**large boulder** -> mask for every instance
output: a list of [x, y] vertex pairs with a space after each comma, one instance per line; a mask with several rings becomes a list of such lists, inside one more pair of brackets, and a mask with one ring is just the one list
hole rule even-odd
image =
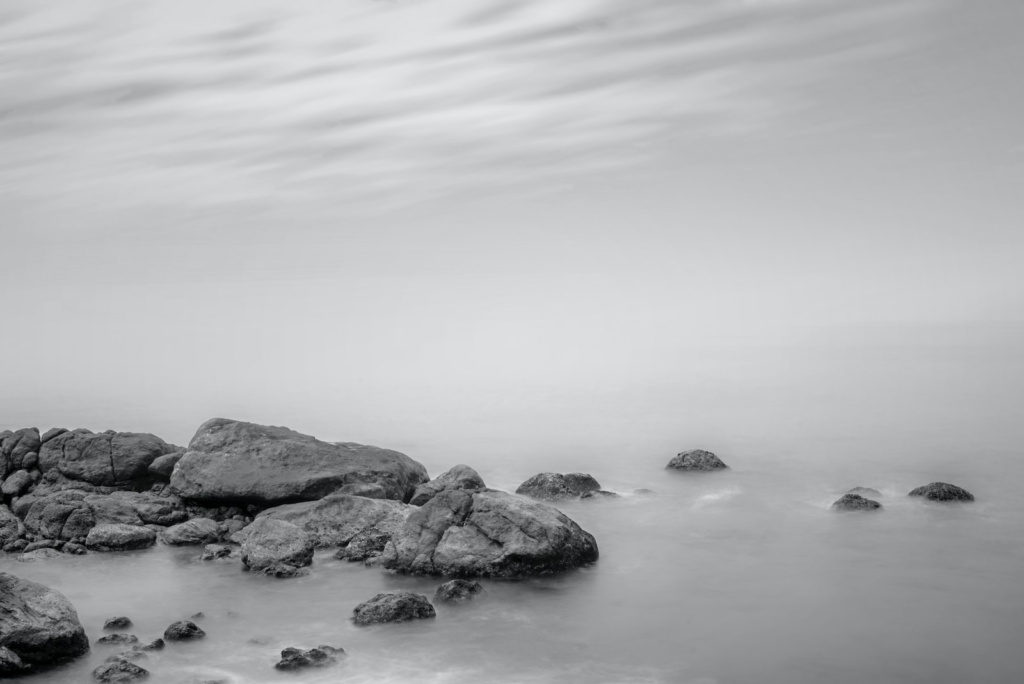
[[713, 453], [709, 451], [697, 449], [697, 450], [684, 451], [678, 454], [670, 460], [666, 467], [668, 469], [687, 471], [712, 471], [724, 469], [728, 469], [727, 465]]
[[208, 518], [197, 518], [169, 527], [161, 533], [161, 541], [169, 545], [203, 545], [214, 542], [219, 541], [221, 536], [221, 531], [217, 522]]
[[169, 482], [175, 466], [184, 454], [184, 451], [177, 451], [157, 457], [149, 466], [148, 471], [153, 477], [164, 482]]
[[85, 500], [87, 492], [68, 490], [41, 496], [30, 495], [21, 497], [14, 507], [15, 514], [24, 515], [24, 524], [29, 531], [43, 538], [68, 541], [86, 537], [91, 529], [96, 525], [96, 518], [92, 508]]
[[414, 510], [387, 546], [383, 559], [384, 567], [404, 573], [442, 575], [457, 577], [517, 577], [565, 571], [596, 561], [599, 555], [595, 538], [561, 512], [548, 505], [496, 490], [451, 490], [440, 494], [423, 506]]
[[316, 544], [312, 536], [294, 524], [281, 520], [265, 517], [257, 519], [246, 528], [247, 534], [241, 546], [241, 558], [244, 565], [251, 570], [278, 576], [290, 576], [296, 574], [298, 569], [311, 565]]
[[459, 464], [430, 481], [417, 487], [409, 503], [415, 506], [421, 506], [438, 494], [443, 491], [455, 489], [480, 489], [486, 486], [480, 475], [472, 468], [463, 464]]
[[928, 500], [943, 502], [972, 502], [976, 499], [970, 492], [958, 486], [942, 482], [935, 482], [916, 488], [909, 492], [908, 496], [922, 497]]
[[24, 665], [37, 666], [55, 664], [81, 655], [89, 651], [89, 642], [74, 607], [62, 594], [41, 584], [20, 578], [8, 573], [0, 572], [0, 648], [5, 648], [17, 655]]
[[101, 486], [131, 486], [137, 482], [152, 481], [148, 468], [155, 459], [165, 454], [173, 452], [176, 448], [153, 434], [108, 431], [97, 434], [83, 428], [65, 432], [49, 439], [42, 446], [39, 458], [40, 469], [44, 471], [55, 469], [66, 478]]
[[268, 509], [258, 515], [257, 519], [265, 518], [286, 521], [298, 526], [310, 534], [318, 547], [344, 546], [363, 530], [374, 528], [380, 532], [391, 534], [401, 526], [413, 508], [405, 504], [391, 500], [371, 499], [359, 496], [341, 495], [332, 495], [317, 501], [283, 505]]
[[41, 444], [40, 434], [37, 428], [25, 428], [14, 431], [5, 431], [0, 434], [0, 480], [16, 470], [31, 470], [37, 466]]
[[9, 474], [0, 487], [0, 493], [6, 498], [17, 497], [26, 492], [34, 483], [32, 476], [26, 470], [22, 469]]
[[156, 540], [156, 532], [146, 527], [118, 523], [97, 525], [89, 531], [85, 544], [88, 549], [95, 551], [122, 551], [146, 548], [153, 545]]
[[358, 605], [354, 610], [353, 622], [362, 626], [382, 623], [401, 622], [419, 619], [432, 618], [436, 616], [436, 611], [429, 601], [425, 596], [409, 592], [403, 592], [385, 593], [379, 594], [367, 601]]
[[591, 475], [584, 473], [541, 473], [528, 479], [517, 488], [515, 493], [537, 499], [550, 501], [577, 498], [588, 492], [600, 490], [600, 484]]
[[185, 498], [203, 502], [231, 502], [273, 504], [316, 500], [336, 491], [346, 484], [373, 483], [382, 485], [391, 499], [409, 500], [416, 486], [429, 480], [425, 467], [397, 451], [350, 443], [328, 443], [283, 427], [266, 426], [219, 418], [205, 422], [190, 442], [188, 450], [176, 466], [171, 477], [171, 487]]
[[881, 509], [882, 505], [876, 501], [864, 497], [858, 494], [847, 493], [838, 500], [832, 504], [832, 509], [839, 511], [848, 511], [877, 510]]

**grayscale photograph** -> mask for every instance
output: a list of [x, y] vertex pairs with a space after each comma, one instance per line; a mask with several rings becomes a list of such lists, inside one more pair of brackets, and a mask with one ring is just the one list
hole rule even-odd
[[1010, 684], [1024, 682], [1024, 26], [1022, 0], [0, 0], [0, 681], [46, 684]]

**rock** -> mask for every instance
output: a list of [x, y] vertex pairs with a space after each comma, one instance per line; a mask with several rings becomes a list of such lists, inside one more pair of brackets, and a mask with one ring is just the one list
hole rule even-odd
[[41, 584], [22, 579], [5, 572], [0, 572], [0, 647], [4, 647], [15, 653], [23, 663], [30, 666], [51, 665], [82, 655], [89, 650], [89, 642], [74, 607], [62, 594]]
[[200, 502], [229, 502], [279, 504], [300, 500], [317, 500], [350, 483], [375, 483], [383, 487], [390, 499], [406, 500], [411, 497], [416, 486], [428, 480], [426, 468], [402, 453], [376, 447], [347, 443], [330, 444], [282, 427], [265, 426], [224, 419], [213, 419], [203, 424], [191, 441], [187, 452], [177, 464], [171, 477], [171, 487], [183, 497]]
[[165, 643], [163, 639], [158, 638], [153, 641], [147, 644], [140, 645], [135, 648], [145, 651], [157, 650], [161, 650], [165, 647]]
[[[61, 491], [40, 497], [32, 496], [21, 497], [15, 507], [15, 514], [25, 510], [24, 524], [29, 531], [47, 539], [60, 539], [68, 541], [87, 536], [89, 532], [96, 524], [95, 516], [91, 507], [84, 500], [87, 494], [79, 491]], [[22, 503], [27, 499], [32, 499], [27, 506]]]
[[24, 527], [22, 523], [6, 505], [0, 503], [0, 546], [6, 546], [7, 543], [17, 540], [24, 531]]
[[125, 651], [108, 656], [105, 662], [127, 661], [131, 662], [142, 659], [148, 659], [149, 655], [137, 646], [130, 650]]
[[951, 484], [940, 482], [934, 482], [927, 485], [916, 488], [909, 492], [908, 496], [920, 496], [932, 501], [949, 502], [972, 502], [975, 500], [974, 495], [962, 488]]
[[2, 550], [7, 553], [20, 553], [27, 547], [28, 541], [24, 539], [15, 539], [5, 543]]
[[161, 455], [151, 463], [148, 468], [148, 472], [154, 477], [165, 482], [169, 482], [175, 466], [184, 454], [184, 450]]
[[309, 566], [312, 562], [315, 546], [315, 540], [302, 529], [288, 522], [271, 518], [263, 517], [255, 520], [247, 529], [248, 533], [241, 547], [241, 558], [244, 565], [251, 570], [279, 576], [290, 576], [294, 574], [293, 569]]
[[415, 509], [396, 501], [372, 499], [347, 495], [332, 495], [317, 501], [283, 505], [268, 509], [257, 516], [257, 521], [266, 518], [289, 522], [303, 529], [312, 536], [317, 546], [321, 547], [345, 545], [361, 531], [374, 528], [383, 533], [391, 533], [402, 525], [411, 511]]
[[620, 498], [620, 495], [614, 492], [605, 490], [594, 490], [585, 493], [580, 496], [581, 500], [587, 499], [606, 498]]
[[109, 494], [109, 498], [122, 501], [131, 506], [142, 523], [169, 526], [184, 522], [189, 519], [184, 504], [179, 497], [172, 495], [160, 495], [148, 492], [120, 491]]
[[436, 617], [436, 611], [425, 596], [405, 591], [392, 593], [382, 593], [354, 608], [354, 619], [355, 624], [364, 626], [373, 624], [397, 622]]
[[878, 490], [871, 488], [858, 486], [851, 489], [846, 492], [848, 494], [856, 494], [867, 498], [874, 497], [880, 497], [883, 495]]
[[873, 500], [861, 496], [857, 494], [846, 494], [832, 504], [832, 509], [840, 511], [871, 510], [876, 510], [882, 508], [881, 504]]
[[477, 582], [460, 579], [456, 579], [447, 582], [439, 586], [434, 595], [433, 600], [436, 603], [450, 603], [468, 600], [484, 592], [481, 584]]
[[24, 552], [28, 553], [40, 549], [44, 548], [60, 550], [64, 543], [53, 540], [41, 540], [39, 541], [31, 542], [24, 548]]
[[387, 490], [382, 486], [378, 484], [368, 483], [353, 483], [342, 486], [336, 493], [375, 499], [387, 499]]
[[132, 620], [125, 616], [116, 616], [106, 620], [103, 627], [104, 630], [113, 629], [123, 629], [130, 628], [133, 624]]
[[63, 553], [71, 555], [83, 555], [87, 553], [87, 549], [84, 545], [72, 542], [67, 542], [61, 549]]
[[190, 621], [177, 621], [169, 626], [165, 631], [162, 638], [167, 641], [195, 640], [206, 637], [206, 633], [194, 623]]
[[345, 655], [344, 649], [321, 645], [315, 648], [304, 651], [297, 648], [286, 648], [281, 651], [281, 660], [275, 664], [275, 668], [281, 670], [295, 670], [324, 667], [337, 663], [338, 657]]
[[237, 547], [217, 544], [207, 544], [204, 548], [199, 560], [206, 561], [224, 558], [233, 558], [237, 555]]
[[572, 520], [551, 506], [496, 490], [450, 490], [440, 494], [423, 506], [413, 511], [388, 544], [383, 557], [383, 567], [405, 573], [447, 575], [453, 577], [518, 577], [565, 571], [596, 561], [599, 555], [596, 540]]
[[97, 525], [108, 524], [119, 524], [141, 526], [143, 522], [130, 502], [112, 495], [94, 495], [84, 496], [83, 501], [91, 509]]
[[85, 544], [88, 549], [96, 551], [120, 551], [146, 548], [154, 544], [157, 536], [155, 532], [145, 527], [122, 524], [104, 524], [93, 527], [88, 534]]
[[714, 453], [700, 449], [682, 452], [678, 454], [670, 460], [665, 468], [686, 471], [712, 471], [724, 469], [728, 469], [728, 466], [717, 457]]
[[6, 477], [11, 473], [21, 470], [31, 470], [36, 467], [41, 444], [39, 432], [37, 428], [25, 428], [10, 432], [5, 432], [0, 438], [0, 478]]
[[221, 532], [217, 522], [208, 518], [196, 518], [167, 528], [161, 535], [161, 540], [167, 545], [195, 545], [212, 543], [220, 540]]
[[457, 489], [480, 489], [486, 486], [480, 475], [472, 468], [463, 464], [459, 464], [432, 480], [417, 487], [409, 503], [415, 506], [421, 506], [442, 491]]
[[100, 682], [107, 683], [132, 682], [141, 680], [147, 678], [150, 672], [126, 659], [118, 659], [113, 662], [109, 662], [99, 666], [92, 673], [93, 678]]
[[25, 552], [18, 556], [17, 560], [20, 562], [31, 562], [59, 557], [63, 554], [52, 548], [40, 548], [33, 551]]
[[205, 618], [205, 614], [201, 611], [191, 614], [190, 619], [192, 620]]
[[541, 473], [528, 479], [517, 488], [516, 493], [536, 499], [553, 501], [580, 497], [584, 493], [600, 489], [600, 485], [591, 475], [583, 473], [571, 473], [567, 474], [555, 473]]
[[22, 469], [12, 473], [5, 479], [0, 487], [0, 492], [5, 497], [11, 498], [20, 496], [28, 490], [34, 483], [32, 478], [27, 470]]
[[97, 639], [96, 643], [108, 645], [115, 644], [123, 645], [124, 644], [135, 644], [139, 642], [139, 640], [135, 635], [124, 633], [116, 633], [106, 635]]
[[351, 562], [364, 561], [381, 556], [387, 544], [392, 539], [392, 534], [371, 528], [359, 532], [349, 543], [334, 554], [334, 558], [347, 560]]
[[82, 428], [55, 436], [42, 445], [39, 457], [40, 469], [44, 471], [55, 469], [69, 479], [105, 486], [121, 486], [152, 479], [148, 471], [150, 464], [158, 457], [174, 451], [174, 447], [152, 434], [108, 431], [96, 434]]
[[51, 439], [64, 433], [68, 431], [66, 428], [52, 428], [43, 434], [40, 441], [43, 445]]
[[10, 676], [15, 676], [29, 673], [30, 667], [21, 660], [19, 656], [8, 648], [0, 646], [0, 678]]

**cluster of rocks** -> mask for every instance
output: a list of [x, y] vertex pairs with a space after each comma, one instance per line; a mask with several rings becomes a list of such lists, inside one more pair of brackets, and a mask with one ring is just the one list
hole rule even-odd
[[[974, 495], [959, 486], [941, 482], [935, 482], [913, 489], [907, 495], [911, 497], [921, 497], [929, 501], [944, 502], [974, 502]], [[877, 511], [883, 508], [882, 504], [875, 500], [883, 495], [876, 489], [864, 487], [854, 487], [832, 504], [832, 509], [839, 511]]]

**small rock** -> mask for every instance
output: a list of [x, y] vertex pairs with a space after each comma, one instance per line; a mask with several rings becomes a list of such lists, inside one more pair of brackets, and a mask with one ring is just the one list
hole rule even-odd
[[724, 469], [728, 469], [727, 465], [713, 453], [705, 450], [696, 449], [679, 453], [669, 461], [666, 468], [671, 469], [687, 471], [712, 471]]
[[832, 504], [832, 509], [840, 511], [873, 510], [877, 510], [882, 508], [881, 504], [873, 500], [861, 496], [857, 494], [846, 494]]
[[89, 531], [85, 544], [88, 549], [98, 551], [120, 551], [146, 548], [153, 545], [156, 540], [156, 534], [151, 530], [145, 527], [120, 523], [98, 524]]
[[116, 616], [118, 617], [113, 617], [106, 620], [103, 627], [105, 629], [123, 629], [130, 628], [133, 624], [130, 618], [123, 616]]
[[343, 648], [337, 648], [321, 645], [315, 648], [304, 651], [297, 648], [286, 648], [281, 651], [281, 659], [274, 667], [280, 670], [297, 670], [301, 669], [325, 667], [336, 663], [339, 656], [345, 656]]
[[392, 535], [381, 531], [376, 528], [369, 528], [356, 534], [349, 543], [334, 554], [334, 558], [347, 560], [351, 562], [365, 561], [380, 556], [383, 552]]
[[161, 535], [161, 540], [167, 545], [194, 545], [211, 543], [220, 540], [221, 531], [216, 521], [203, 517], [192, 519], [167, 528]]
[[29, 543], [26, 539], [15, 539], [4, 544], [3, 551], [10, 553], [22, 553]]
[[620, 498], [620, 495], [614, 492], [606, 490], [595, 490], [584, 493], [580, 497], [581, 500], [585, 499], [604, 498]]
[[157, 650], [161, 650], [165, 647], [165, 643], [163, 639], [158, 638], [148, 644], [144, 644], [134, 647], [138, 650], [148, 651]]
[[73, 555], [83, 555], [87, 553], [86, 547], [82, 544], [67, 541], [61, 549], [63, 553]]
[[224, 558], [230, 558], [236, 556], [237, 547], [218, 544], [207, 544], [204, 548], [199, 560], [206, 561]]
[[645, 496], [649, 496], [657, 494], [652, 490], [644, 488], [638, 488], [640, 489], [635, 489], [633, 493], [636, 495]]
[[433, 598], [434, 602], [441, 602], [445, 603], [456, 602], [471, 599], [483, 592], [483, 587], [479, 582], [460, 579], [455, 579], [440, 585], [436, 591]]
[[425, 596], [409, 592], [397, 592], [393, 593], [382, 593], [354, 608], [354, 622], [358, 625], [368, 625], [382, 623], [399, 622], [436, 617], [436, 611]]
[[113, 633], [97, 639], [96, 643], [108, 645], [115, 644], [133, 644], [138, 643], [139, 639], [135, 635], [124, 633]]
[[91, 675], [99, 682], [108, 683], [131, 682], [147, 678], [150, 673], [143, 668], [125, 659], [121, 659], [107, 663], [96, 668]]
[[205, 637], [207, 634], [194, 623], [189, 621], [179, 621], [170, 625], [164, 632], [163, 638], [168, 641], [193, 640]]
[[20, 496], [28, 490], [33, 484], [33, 479], [27, 470], [18, 470], [7, 477], [0, 486], [0, 492], [6, 497], [16, 497]]
[[951, 484], [940, 482], [934, 482], [927, 485], [916, 488], [909, 492], [908, 496], [920, 496], [932, 501], [949, 502], [972, 502], [975, 500], [974, 495], [962, 488]]
[[63, 545], [54, 540], [45, 539], [29, 543], [24, 549], [25, 554], [43, 548], [58, 549]]

